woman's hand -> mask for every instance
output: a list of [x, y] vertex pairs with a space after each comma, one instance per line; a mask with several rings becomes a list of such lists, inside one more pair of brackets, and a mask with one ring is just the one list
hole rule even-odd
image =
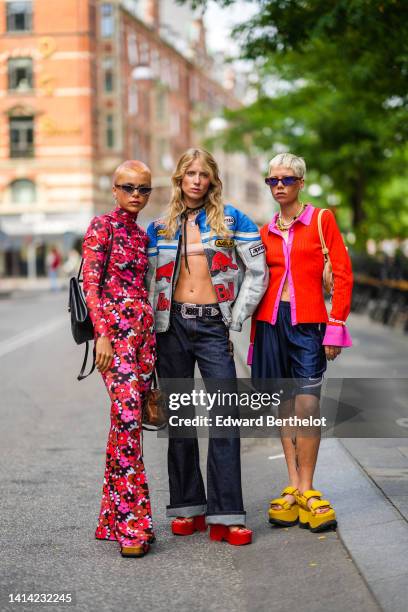
[[323, 348], [325, 348], [325, 352], [327, 360], [333, 360], [340, 354], [342, 349], [338, 346], [333, 346], [327, 345]]
[[106, 372], [110, 368], [112, 364], [113, 358], [113, 351], [111, 343], [108, 337], [102, 336], [97, 339], [96, 344], [96, 366], [98, 370], [102, 373]]

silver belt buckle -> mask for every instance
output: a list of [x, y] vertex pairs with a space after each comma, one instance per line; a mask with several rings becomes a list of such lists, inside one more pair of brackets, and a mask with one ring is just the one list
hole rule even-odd
[[[196, 316], [202, 316], [202, 307], [195, 305], [197, 304], [187, 303], [183, 303], [181, 306], [181, 314], [183, 318], [187, 319], [196, 318]], [[187, 310], [190, 306], [192, 308], [196, 308], [200, 309], [198, 315], [194, 314], [189, 314], [188, 315]]]
[[220, 314], [220, 310], [216, 308], [212, 307], [210, 307], [211, 311], [210, 316], [216, 316]]

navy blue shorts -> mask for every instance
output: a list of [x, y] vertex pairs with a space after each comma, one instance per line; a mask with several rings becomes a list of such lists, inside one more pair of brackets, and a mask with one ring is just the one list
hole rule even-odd
[[[303, 323], [292, 326], [291, 321], [290, 303], [280, 301], [277, 320], [275, 325], [259, 320], [256, 325], [252, 366], [252, 379], [292, 379], [290, 396], [302, 394], [308, 394], [320, 397], [322, 381], [327, 364], [324, 348], [322, 344], [326, 325], [322, 323]], [[283, 399], [287, 399], [288, 391], [286, 390]]]

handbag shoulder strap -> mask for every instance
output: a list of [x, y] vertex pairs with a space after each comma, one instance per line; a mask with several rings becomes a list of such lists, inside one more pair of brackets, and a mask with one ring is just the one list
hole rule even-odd
[[101, 289], [104, 285], [106, 278], [108, 266], [111, 254], [113, 242], [113, 228], [111, 224], [109, 223], [111, 231], [110, 234], [110, 239], [106, 256], [104, 263], [103, 271], [100, 279], [99, 288]]
[[[110, 238], [106, 256], [105, 259], [102, 274], [100, 279], [99, 288], [102, 288], [106, 280], [107, 270], [111, 254], [113, 242], [113, 228], [109, 221], [110, 231]], [[82, 282], [81, 275], [83, 267], [84, 262], [84, 258], [82, 256], [81, 260], [80, 265], [77, 276], [78, 282]]]
[[319, 236], [323, 255], [325, 256], [329, 254], [329, 250], [326, 245], [322, 229], [322, 226], [321, 219], [324, 212], [325, 211], [329, 209], [320, 209], [318, 215], [318, 220], [317, 218]]
[[92, 374], [95, 369], [96, 365], [96, 350], [94, 345], [93, 352], [93, 360], [91, 368], [88, 374], [84, 374], [88, 358], [89, 347], [89, 343], [87, 340], [84, 358], [79, 375], [77, 376], [77, 380], [79, 381], [84, 379], [90, 375]]

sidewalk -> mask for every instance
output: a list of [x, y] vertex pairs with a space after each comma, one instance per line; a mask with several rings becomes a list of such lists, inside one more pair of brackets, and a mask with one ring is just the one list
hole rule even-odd
[[[408, 582], [408, 438], [388, 439], [379, 438], [375, 439], [326, 439], [322, 441], [316, 473], [316, 481], [322, 490], [329, 492], [339, 520], [338, 535], [380, 607], [386, 612], [405, 612], [407, 608]], [[408, 346], [408, 340], [397, 332], [374, 323], [365, 316], [350, 316], [350, 329], [354, 342], [354, 348], [349, 351], [354, 365], [350, 368], [348, 356], [344, 356], [336, 366], [330, 364], [327, 376], [344, 377], [375, 377], [377, 368], [381, 364], [381, 377], [407, 377], [406, 353]], [[233, 334], [238, 376], [249, 377], [249, 370], [245, 363], [248, 340], [248, 323], [241, 335]], [[393, 359], [386, 359], [382, 354], [391, 354]], [[244, 440], [244, 447], [250, 441]], [[377, 345], [380, 337], [381, 345]]]
[[[45, 277], [31, 279], [27, 278], [0, 278], [0, 297], [8, 297], [15, 293], [38, 293], [46, 291], [50, 291], [50, 283], [49, 279]], [[65, 278], [59, 278], [57, 281], [60, 289], [68, 286], [69, 279]]]

